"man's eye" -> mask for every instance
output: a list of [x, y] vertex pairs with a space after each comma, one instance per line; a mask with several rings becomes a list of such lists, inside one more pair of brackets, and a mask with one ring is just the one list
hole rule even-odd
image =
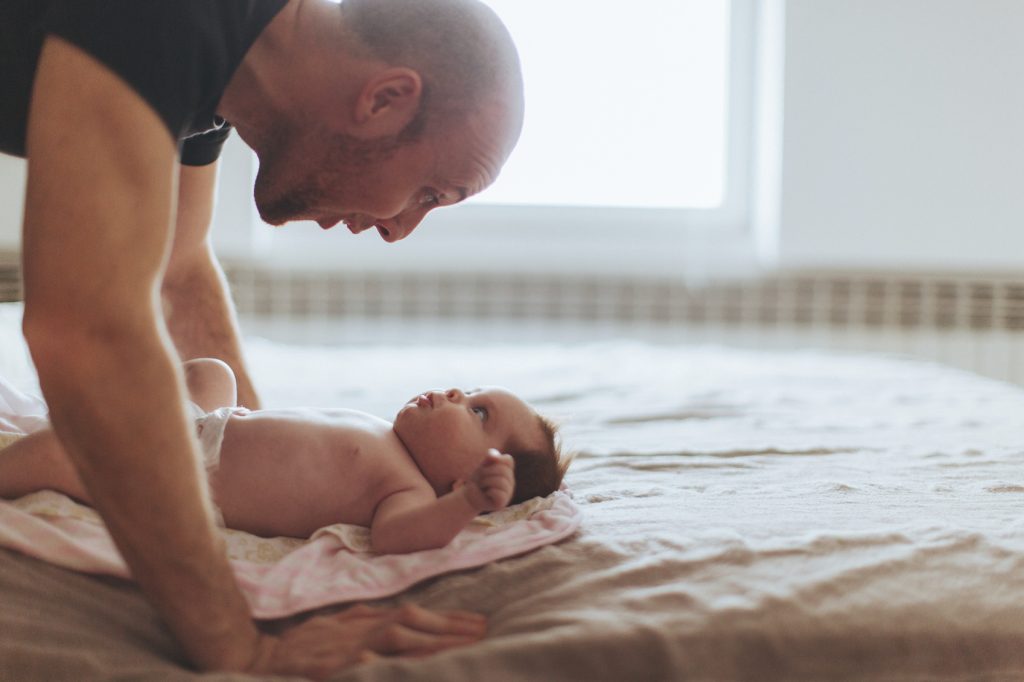
[[475, 407], [471, 410], [480, 417], [481, 421], [485, 421], [487, 419], [488, 413], [487, 409], [483, 407]]

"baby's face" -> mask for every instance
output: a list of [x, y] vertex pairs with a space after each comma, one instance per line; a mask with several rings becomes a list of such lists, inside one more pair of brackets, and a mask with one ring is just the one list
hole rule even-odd
[[455, 481], [467, 478], [483, 460], [490, 447], [503, 452], [514, 443], [519, 447], [542, 447], [542, 436], [536, 414], [526, 403], [507, 390], [499, 387], [488, 387], [464, 392], [458, 389], [428, 391], [415, 397], [400, 409], [394, 421], [393, 430], [408, 450], [427, 479], [439, 494], [449, 491]]

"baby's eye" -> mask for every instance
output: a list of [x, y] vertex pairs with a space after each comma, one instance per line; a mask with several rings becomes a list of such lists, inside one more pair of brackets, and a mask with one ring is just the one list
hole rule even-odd
[[423, 195], [420, 202], [422, 206], [436, 206], [440, 203], [440, 198], [438, 194], [430, 192]]
[[487, 419], [488, 413], [487, 409], [484, 407], [475, 407], [471, 409], [474, 413], [478, 415], [482, 422]]

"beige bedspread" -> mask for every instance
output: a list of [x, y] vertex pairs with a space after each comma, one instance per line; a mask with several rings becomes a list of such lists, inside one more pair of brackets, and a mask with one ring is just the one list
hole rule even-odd
[[[567, 479], [586, 517], [576, 537], [530, 554], [422, 583], [391, 602], [410, 600], [435, 608], [473, 608], [490, 616], [491, 634], [483, 644], [418, 661], [386, 661], [346, 672], [338, 680], [600, 680], [771, 679], [953, 680], [1024, 679], [1024, 391], [945, 368], [903, 359], [805, 352], [763, 353], [714, 348], [661, 347], [624, 342], [573, 346], [461, 346], [318, 349], [252, 343], [252, 365], [270, 404], [350, 405], [387, 416], [409, 396], [428, 387], [500, 383], [519, 391], [544, 411], [564, 419], [568, 444], [582, 450]], [[0, 550], [0, 679], [191, 679], [178, 650], [133, 585], [71, 573]], [[20, 357], [5, 337], [0, 373], [16, 373]]]

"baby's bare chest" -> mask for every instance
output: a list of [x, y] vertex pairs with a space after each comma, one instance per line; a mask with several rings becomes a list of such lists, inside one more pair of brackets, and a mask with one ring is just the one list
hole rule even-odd
[[218, 487], [242, 487], [272, 504], [331, 518], [335, 521], [368, 525], [379, 501], [400, 489], [427, 485], [416, 466], [391, 430], [389, 423], [360, 413], [333, 412], [317, 416], [299, 412], [257, 412], [232, 418], [226, 428], [221, 454], [221, 467], [216, 478]]

